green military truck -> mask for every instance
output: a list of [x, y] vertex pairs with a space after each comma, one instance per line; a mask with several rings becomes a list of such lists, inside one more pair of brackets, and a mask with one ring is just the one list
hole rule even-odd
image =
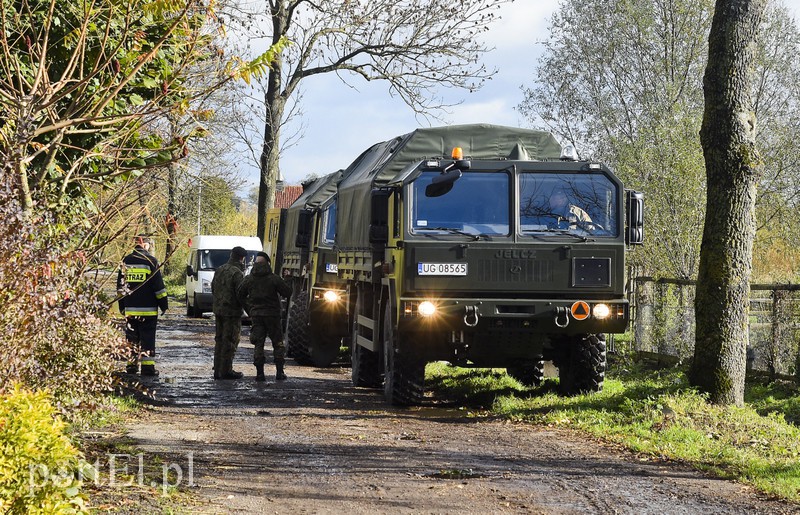
[[282, 259], [276, 268], [293, 283], [293, 294], [289, 303], [287, 325], [287, 352], [301, 365], [329, 366], [339, 354], [342, 338], [349, 335], [346, 310], [345, 283], [337, 274], [337, 259], [334, 247], [334, 238], [336, 227], [336, 187], [346, 171], [340, 170], [306, 185], [304, 192], [288, 209], [285, 216], [285, 234], [282, 238]]
[[371, 147], [354, 162], [338, 184], [336, 247], [338, 277], [346, 282], [353, 382], [356, 386], [383, 387], [387, 401], [396, 404], [416, 404], [423, 400], [425, 364], [439, 359], [463, 366], [506, 368], [510, 374], [528, 385], [542, 381], [544, 360], [551, 360], [559, 368], [560, 388], [567, 394], [602, 389], [606, 362], [605, 333], [624, 333], [629, 321], [629, 305], [625, 293], [625, 254], [627, 246], [643, 243], [643, 195], [625, 190], [620, 180], [602, 163], [573, 160], [549, 133], [488, 125], [466, 125], [418, 130]]

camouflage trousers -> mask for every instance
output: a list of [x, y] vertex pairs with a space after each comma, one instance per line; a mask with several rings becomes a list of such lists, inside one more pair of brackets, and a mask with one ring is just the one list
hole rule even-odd
[[241, 332], [241, 316], [232, 317], [220, 316], [215, 316], [216, 326], [215, 342], [214, 365], [214, 373], [216, 377], [222, 375], [232, 372], [233, 368], [233, 360], [239, 343]]
[[269, 337], [272, 343], [273, 348], [274, 360], [275, 364], [284, 364], [286, 353], [286, 348], [283, 336], [280, 317], [271, 316], [251, 316], [252, 322], [250, 337], [250, 341], [254, 346], [254, 365], [263, 365], [266, 360], [264, 350], [266, 338]]

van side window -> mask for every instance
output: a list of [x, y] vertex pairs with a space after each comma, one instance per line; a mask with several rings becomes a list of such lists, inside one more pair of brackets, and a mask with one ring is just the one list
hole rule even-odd
[[230, 250], [226, 249], [212, 249], [204, 250], [199, 251], [199, 255], [200, 261], [198, 270], [215, 270], [227, 262], [230, 255]]

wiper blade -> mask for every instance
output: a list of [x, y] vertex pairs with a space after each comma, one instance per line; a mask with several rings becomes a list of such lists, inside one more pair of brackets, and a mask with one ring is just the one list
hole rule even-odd
[[545, 233], [550, 234], [570, 236], [578, 239], [583, 242], [596, 241], [595, 239], [586, 236], [573, 233], [566, 229], [560, 229], [546, 228], [544, 229], [529, 229], [521, 231], [524, 234], [531, 235], [535, 237], [540, 237], [536, 233]]
[[444, 231], [448, 232], [452, 234], [457, 234], [466, 236], [471, 238], [477, 241], [483, 237], [487, 240], [491, 238], [485, 234], [476, 234], [467, 232], [459, 229], [448, 227], [426, 227], [422, 228], [417, 228], [416, 231]]

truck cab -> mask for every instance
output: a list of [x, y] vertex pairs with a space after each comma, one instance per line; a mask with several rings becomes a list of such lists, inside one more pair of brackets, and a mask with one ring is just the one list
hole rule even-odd
[[287, 225], [295, 228], [293, 241], [285, 242], [283, 266], [284, 274], [292, 278], [294, 292], [290, 301], [287, 325], [287, 351], [301, 365], [329, 366], [337, 357], [344, 337], [348, 335], [346, 312], [347, 305], [345, 283], [338, 275], [337, 251], [335, 245], [337, 200], [336, 187], [346, 171], [340, 170], [317, 180], [307, 187], [308, 192], [299, 198], [289, 209], [287, 215]]
[[[574, 160], [547, 133], [482, 125], [418, 130], [389, 143], [376, 164], [340, 183], [340, 218], [348, 227], [338, 229], [339, 273], [347, 279], [351, 294], [353, 381], [360, 386], [383, 386], [387, 401], [398, 404], [416, 404], [423, 399], [425, 363], [442, 360], [463, 366], [506, 368], [511, 375], [530, 385], [542, 380], [544, 360], [552, 360], [558, 368], [562, 392], [569, 394], [602, 389], [606, 361], [605, 334], [624, 332], [630, 318], [625, 289], [625, 253], [628, 246], [642, 243], [642, 194], [624, 191], [622, 183], [606, 165]], [[403, 154], [429, 156], [447, 142], [469, 144], [472, 155], [457, 150], [452, 156], [402, 160]], [[364, 222], [347, 213], [358, 208], [369, 213]], [[369, 187], [368, 207], [358, 198]]]

